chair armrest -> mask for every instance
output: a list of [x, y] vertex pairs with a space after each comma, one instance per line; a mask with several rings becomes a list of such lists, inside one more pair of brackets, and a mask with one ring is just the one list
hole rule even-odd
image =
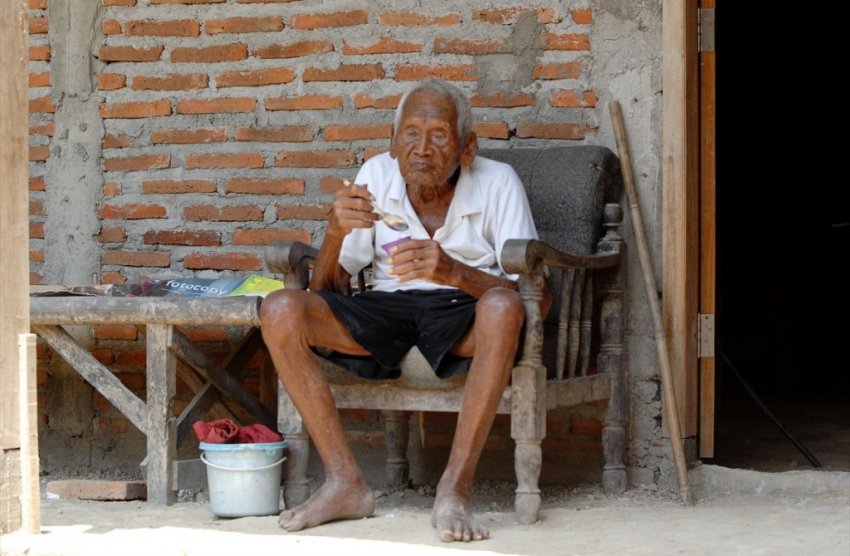
[[617, 266], [620, 262], [620, 251], [602, 252], [590, 255], [577, 255], [560, 251], [538, 240], [520, 239], [511, 239], [506, 242], [502, 252], [502, 265], [506, 272], [513, 274], [532, 274], [540, 264], [557, 268], [577, 268], [581, 269], [606, 268]]
[[298, 241], [286, 241], [274, 242], [266, 247], [264, 256], [267, 268], [270, 272], [282, 274], [284, 282], [287, 288], [296, 289], [306, 289], [309, 283], [309, 268], [318, 253], [317, 249]]

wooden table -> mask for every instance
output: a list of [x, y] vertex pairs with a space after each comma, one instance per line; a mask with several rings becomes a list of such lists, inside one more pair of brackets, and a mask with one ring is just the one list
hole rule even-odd
[[[258, 330], [260, 298], [251, 296], [214, 298], [164, 297], [50, 296], [30, 298], [30, 315], [32, 330], [60, 355], [90, 384], [116, 407], [147, 437], [147, 479], [148, 501], [159, 506], [175, 502], [174, 479], [174, 463], [177, 444], [192, 436], [191, 424], [204, 416], [223, 394], [243, 407], [255, 420], [273, 429], [277, 428], [275, 415], [258, 397], [245, 389], [231, 371], [242, 367], [263, 344]], [[110, 369], [99, 362], [64, 329], [63, 325], [89, 325], [94, 324], [133, 324], [146, 326], [146, 401], [142, 401], [120, 381]], [[174, 327], [184, 325], [236, 325], [248, 327], [249, 332], [221, 365], [212, 361]], [[172, 413], [178, 374], [196, 392], [189, 405], [178, 417]], [[275, 407], [277, 381], [272, 368], [265, 364], [261, 384], [271, 385], [272, 392], [261, 395], [270, 407]]]

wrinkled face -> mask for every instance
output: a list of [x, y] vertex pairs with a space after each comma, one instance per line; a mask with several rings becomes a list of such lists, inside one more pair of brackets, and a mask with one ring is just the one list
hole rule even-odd
[[399, 129], [395, 131], [390, 152], [398, 161], [401, 172], [407, 184], [415, 186], [437, 186], [447, 182], [460, 164], [468, 164], [466, 153], [471, 141], [467, 141], [467, 145], [461, 145], [457, 132], [455, 107], [450, 98], [442, 97], [426, 91], [411, 93], [403, 109]]

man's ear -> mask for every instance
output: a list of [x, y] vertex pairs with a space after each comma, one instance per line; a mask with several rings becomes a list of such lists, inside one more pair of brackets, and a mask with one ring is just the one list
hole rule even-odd
[[466, 167], [470, 166], [474, 160], [478, 149], [476, 132], [470, 132], [468, 139], [461, 152], [459, 161], [461, 166]]
[[391, 142], [389, 152], [391, 158], [395, 159], [398, 157], [398, 153], [396, 145], [396, 139], [394, 126], [391, 133]]

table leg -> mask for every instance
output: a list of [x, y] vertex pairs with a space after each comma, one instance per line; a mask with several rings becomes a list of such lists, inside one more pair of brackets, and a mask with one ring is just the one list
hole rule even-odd
[[173, 402], [176, 392], [176, 359], [169, 348], [174, 336], [174, 327], [170, 325], [148, 325], [146, 330], [147, 338], [147, 401], [148, 413], [147, 448], [147, 493], [148, 501], [156, 505], [169, 505], [175, 502], [175, 493], [173, 489], [173, 466], [176, 450], [176, 419], [173, 413]]

